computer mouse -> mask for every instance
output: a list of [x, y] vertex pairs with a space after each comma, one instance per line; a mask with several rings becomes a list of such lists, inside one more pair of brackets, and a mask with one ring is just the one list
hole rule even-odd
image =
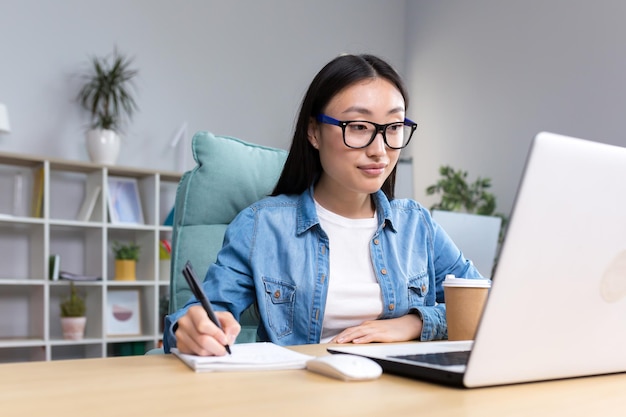
[[368, 358], [360, 356], [347, 354], [332, 354], [314, 358], [306, 362], [306, 369], [310, 371], [345, 381], [355, 381], [370, 380], [378, 378], [382, 373], [382, 369], [380, 365], [374, 361]]

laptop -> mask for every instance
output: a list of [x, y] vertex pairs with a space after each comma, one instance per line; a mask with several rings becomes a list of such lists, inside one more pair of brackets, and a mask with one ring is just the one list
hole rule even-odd
[[[331, 353], [346, 353], [368, 357], [378, 362], [386, 372], [449, 385], [470, 388], [626, 372], [626, 230], [626, 148], [543, 132], [534, 138], [500, 254], [492, 279], [492, 286], [474, 341], [440, 341], [436, 342], [331, 346], [327, 350]], [[446, 363], [439, 360], [451, 356], [458, 362]]]

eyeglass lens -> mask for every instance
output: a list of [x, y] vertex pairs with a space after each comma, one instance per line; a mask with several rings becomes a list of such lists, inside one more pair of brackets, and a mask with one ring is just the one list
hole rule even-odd
[[[378, 128], [372, 123], [364, 121], [353, 121], [346, 124], [344, 129], [344, 139], [347, 146], [358, 148], [367, 146], [375, 137], [378, 132]], [[407, 145], [413, 133], [413, 128], [401, 122], [392, 124], [387, 125], [384, 133], [384, 137], [388, 146], [392, 148], [402, 148]]]

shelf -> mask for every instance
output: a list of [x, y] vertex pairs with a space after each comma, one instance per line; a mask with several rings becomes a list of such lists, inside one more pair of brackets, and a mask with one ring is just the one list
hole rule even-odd
[[10, 339], [0, 338], [0, 348], [7, 348], [30, 347], [42, 347], [45, 345], [45, 341], [42, 339]]
[[[0, 277], [0, 362], [51, 360], [110, 356], [123, 354], [132, 346], [133, 355], [143, 346], [147, 350], [158, 346], [162, 339], [161, 316], [159, 306], [162, 297], [167, 297], [169, 290], [169, 267], [159, 261], [159, 239], [171, 239], [172, 227], [163, 224], [173, 206], [181, 173], [122, 167], [4, 153], [0, 153], [0, 192], [7, 197], [0, 201], [0, 251], [9, 262], [4, 262]], [[69, 280], [49, 280], [49, 257], [52, 253], [60, 256], [60, 270], [102, 278], [98, 280], [74, 282], [78, 291], [86, 297], [87, 321], [85, 337], [81, 340], [67, 340], [63, 338], [60, 321], [60, 303], [69, 293]], [[138, 335], [115, 337], [106, 334], [107, 299], [111, 291], [137, 289], [140, 298], [141, 330]], [[144, 224], [111, 224], [107, 201], [108, 177], [125, 177], [137, 180]], [[114, 241], [137, 243], [141, 248], [136, 281], [114, 281], [114, 261], [111, 246]], [[32, 203], [37, 189], [41, 189], [40, 211], [34, 216]], [[90, 201], [91, 214], [79, 219], [84, 200]]]

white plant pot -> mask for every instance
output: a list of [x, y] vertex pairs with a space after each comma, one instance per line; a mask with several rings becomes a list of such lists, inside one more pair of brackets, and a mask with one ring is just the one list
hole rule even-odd
[[85, 327], [86, 323], [86, 317], [62, 317], [61, 322], [63, 334], [64, 339], [71, 340], [82, 340], [84, 336]]
[[106, 129], [92, 129], [87, 132], [86, 137], [86, 145], [89, 156], [92, 162], [104, 165], [114, 165], [119, 157], [121, 138], [115, 131]]

